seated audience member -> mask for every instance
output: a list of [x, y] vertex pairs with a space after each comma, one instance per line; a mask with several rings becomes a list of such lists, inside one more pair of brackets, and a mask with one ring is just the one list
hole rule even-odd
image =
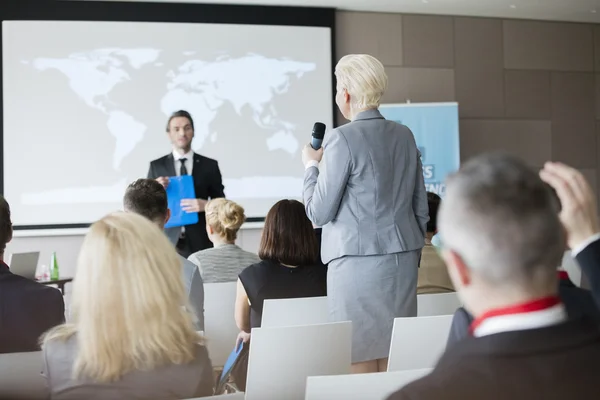
[[437, 233], [437, 214], [441, 199], [437, 194], [428, 192], [427, 195], [429, 210], [429, 220], [427, 224], [427, 231], [425, 245], [422, 250], [418, 275], [417, 294], [425, 294], [455, 292], [449, 276], [444, 262], [439, 255], [437, 249], [433, 246], [431, 241], [433, 236]]
[[9, 206], [4, 197], [0, 195], [0, 353], [28, 352], [40, 350], [39, 339], [42, 334], [49, 329], [64, 322], [64, 301], [61, 292], [54, 288], [45, 286], [34, 281], [11, 273], [9, 267], [3, 262], [6, 245], [12, 238], [12, 226]]
[[587, 319], [568, 320], [566, 308], [558, 293], [556, 267], [562, 258], [566, 236], [556, 211], [556, 202], [546, 184], [522, 160], [502, 154], [488, 154], [469, 160], [447, 182], [446, 196], [441, 206], [438, 221], [443, 244], [443, 256], [454, 284], [466, 308], [475, 318], [470, 328], [471, 336], [449, 348], [429, 375], [409, 384], [390, 396], [388, 400], [417, 399], [474, 399], [501, 400], [560, 399], [564, 398], [591, 399], [598, 395], [597, 371], [600, 367], [600, 328], [597, 322]]
[[233, 201], [222, 198], [218, 198], [209, 201], [205, 206], [206, 214], [206, 228], [208, 236], [214, 247], [194, 253], [187, 259], [199, 267], [204, 283], [232, 282], [236, 281], [239, 274], [245, 267], [261, 261], [256, 254], [243, 250], [235, 244], [238, 231], [245, 220], [244, 209]]
[[193, 316], [184, 305], [188, 303], [180, 273], [181, 260], [166, 236], [154, 223], [139, 215], [121, 212], [109, 215], [92, 225], [84, 240], [79, 256], [72, 298], [72, 322], [53, 328], [43, 338], [44, 373], [53, 399], [168, 399], [210, 396], [213, 392], [213, 378], [211, 362], [201, 336], [195, 330]]
[[273, 206], [266, 216], [259, 249], [259, 256], [262, 261], [244, 269], [239, 276], [236, 301], [235, 317], [238, 327], [241, 331], [249, 333], [252, 328], [261, 326], [263, 302], [267, 299], [277, 299], [326, 296], [326, 270], [314, 266], [318, 263], [318, 247], [312, 225], [307, 217], [302, 203], [295, 200], [281, 200]]
[[[155, 180], [151, 179], [138, 179], [127, 187], [123, 201], [125, 211], [135, 213], [143, 216], [153, 222], [161, 229], [163, 229], [170, 216], [166, 192], [163, 186]], [[182, 277], [189, 302], [197, 317], [195, 323], [197, 331], [204, 331], [204, 292], [203, 281], [196, 265], [187, 260], [179, 255], [180, 260]]]
[[[260, 262], [245, 268], [239, 275], [235, 308], [235, 321], [241, 332], [237, 341], [249, 342], [251, 329], [261, 326], [262, 313], [264, 300], [323, 296], [327, 296], [327, 270], [319, 265], [318, 245], [315, 233], [302, 204], [295, 200], [281, 200], [272, 207], [266, 216], [259, 249]], [[247, 366], [243, 363], [234, 375], [236, 383], [242, 391], [245, 387], [245, 374]]]
[[[600, 279], [600, 275], [594, 271], [600, 270], [600, 247], [593, 244], [600, 239], [595, 197], [589, 185], [579, 171], [561, 164], [549, 163], [542, 172], [541, 177], [552, 185], [558, 198], [555, 197], [557, 203], [556, 208], [567, 234], [567, 242], [572, 249], [572, 255], [578, 258], [581, 268], [587, 271], [593, 271], [591, 276]], [[584, 316], [600, 321], [600, 311], [598, 304], [600, 282], [595, 282], [596, 293], [577, 287], [570, 279], [566, 271], [558, 270], [558, 292], [570, 319], [575, 319]], [[474, 318], [462, 307], [455, 312], [447, 345], [450, 346], [469, 335], [468, 330]], [[585, 210], [584, 218], [579, 217], [573, 212], [577, 210]], [[581, 193], [581, 198], [576, 197], [574, 193]], [[563, 210], [562, 203], [568, 207]], [[574, 187], [580, 182], [580, 187]]]

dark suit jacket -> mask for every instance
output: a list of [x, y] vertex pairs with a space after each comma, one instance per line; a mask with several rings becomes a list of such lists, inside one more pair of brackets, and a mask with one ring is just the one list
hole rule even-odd
[[389, 397], [388, 400], [441, 400], [445, 399], [476, 400], [524, 400], [541, 399], [545, 400], [586, 399], [597, 399], [599, 395], [598, 371], [600, 370], [600, 328], [595, 321], [581, 319], [546, 328], [501, 333], [477, 338], [467, 338], [446, 351], [430, 375], [409, 384]]
[[[589, 290], [579, 288], [572, 283], [569, 279], [561, 279], [559, 282], [559, 295], [565, 306], [568, 315], [570, 319], [577, 319], [581, 317], [588, 317], [593, 320], [600, 321], [600, 311], [596, 305], [594, 298]], [[469, 327], [474, 318], [462, 307], [455, 312], [453, 319], [448, 340], [447, 347], [453, 346], [459, 341], [469, 336]]]
[[[194, 153], [194, 162], [192, 172], [194, 182], [196, 198], [206, 199], [224, 197], [224, 188], [220, 171], [217, 161]], [[199, 220], [197, 224], [186, 226], [186, 234], [189, 239], [192, 252], [196, 252], [213, 246], [208, 237], [205, 226], [205, 212], [199, 214]], [[151, 162], [148, 174], [148, 179], [155, 179], [162, 176], [169, 177], [176, 176], [174, 161], [172, 153]]]
[[28, 352], [40, 350], [38, 343], [40, 336], [49, 329], [64, 322], [64, 303], [62, 295], [59, 290], [38, 283], [18, 275], [12, 274], [6, 264], [0, 262], [0, 353]]
[[590, 285], [590, 290], [599, 309], [600, 307], [600, 239], [590, 244], [575, 257], [583, 273], [587, 278]]

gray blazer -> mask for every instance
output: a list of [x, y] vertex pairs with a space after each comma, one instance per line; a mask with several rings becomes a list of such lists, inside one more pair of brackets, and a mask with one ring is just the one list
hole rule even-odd
[[201, 397], [207, 397], [213, 395], [213, 371], [207, 350], [204, 346], [197, 345], [195, 359], [188, 364], [177, 365], [173, 364], [164, 365], [153, 370], [137, 370], [129, 372], [118, 381], [107, 383], [97, 383], [87, 378], [73, 379], [72, 375], [74, 363], [78, 353], [77, 336], [73, 336], [65, 341], [54, 340], [45, 344], [43, 348], [43, 375], [46, 379], [52, 400], [75, 400], [84, 399], [88, 400], [151, 399], [177, 399]]
[[182, 277], [183, 281], [190, 305], [192, 306], [197, 319], [195, 322], [196, 330], [201, 331], [205, 331], [204, 322], [204, 290], [203, 283], [204, 283], [198, 268], [194, 263], [180, 256], [179, 257], [182, 263]]
[[420, 249], [424, 246], [424, 240], [428, 219], [428, 206], [420, 155], [412, 132], [405, 126], [392, 121], [386, 121], [377, 109], [360, 112], [354, 121], [330, 131], [324, 139], [324, 155], [319, 168], [313, 166], [306, 169], [305, 174], [303, 196], [308, 217], [315, 225], [322, 226], [322, 259], [324, 263], [343, 256], [381, 255]]

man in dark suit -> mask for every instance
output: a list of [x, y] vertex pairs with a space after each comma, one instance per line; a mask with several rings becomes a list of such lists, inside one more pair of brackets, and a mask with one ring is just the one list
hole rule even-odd
[[[409, 384], [390, 396], [387, 400], [470, 399], [504, 400], [557, 399], [573, 398], [582, 399], [596, 398], [598, 394], [597, 371], [600, 367], [600, 328], [598, 322], [584, 318], [573, 320], [568, 318], [567, 309], [558, 294], [556, 267], [562, 258], [565, 240], [565, 221], [561, 224], [550, 189], [523, 161], [508, 155], [490, 154], [471, 159], [447, 180], [446, 196], [440, 210], [438, 221], [443, 242], [443, 255], [455, 287], [466, 308], [475, 318], [470, 327], [470, 335], [446, 350], [430, 375]], [[563, 202], [562, 218], [572, 209]], [[554, 163], [545, 168], [555, 173]]]
[[209, 199], [221, 197], [225, 197], [221, 174], [217, 161], [194, 153], [191, 148], [194, 132], [194, 126], [192, 116], [186, 111], [181, 110], [172, 114], [168, 121], [166, 130], [173, 147], [172, 153], [151, 162], [147, 178], [155, 179], [166, 188], [169, 183], [169, 176], [193, 175], [196, 199], [185, 199], [181, 201], [182, 209], [188, 212], [195, 212], [199, 213], [198, 223], [180, 228], [170, 228], [165, 230], [171, 241], [175, 244], [180, 255], [186, 258], [193, 253], [211, 247], [211, 243], [206, 232], [204, 207]]
[[64, 303], [62, 295], [58, 289], [45, 286], [23, 277], [11, 273], [8, 266], [3, 262], [3, 258], [6, 245], [12, 238], [12, 225], [10, 217], [10, 208], [4, 197], [0, 195], [0, 353], [7, 353], [36, 351], [40, 349], [38, 342], [41, 335], [51, 328], [64, 322]]
[[[557, 170], [561, 173], [555, 174], [545, 169], [542, 177], [554, 188], [559, 204], [560, 216], [567, 233], [567, 238], [571, 252], [571, 256], [575, 258], [586, 276], [590, 280], [592, 291], [577, 287], [570, 279], [566, 271], [558, 271], [559, 282], [558, 287], [558, 293], [565, 306], [569, 319], [577, 319], [581, 317], [587, 317], [593, 320], [600, 321], [600, 237], [595, 206], [594, 195], [590, 192], [586, 192], [586, 185], [579, 191], [583, 194], [579, 198], [574, 196], [575, 190], [570, 188], [580, 180], [586, 180], [581, 173], [567, 166], [549, 164], [550, 171]], [[469, 335], [469, 327], [473, 321], [473, 317], [462, 307], [454, 313], [447, 346], [451, 346]], [[577, 217], [573, 213], [574, 209], [585, 211], [584, 218], [573, 219]], [[571, 208], [563, 211], [562, 203]]]

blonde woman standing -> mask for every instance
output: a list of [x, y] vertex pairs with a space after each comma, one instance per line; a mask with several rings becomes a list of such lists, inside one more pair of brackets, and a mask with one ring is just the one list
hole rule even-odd
[[337, 80], [336, 103], [344, 117], [352, 122], [332, 130], [326, 135], [323, 148], [317, 151], [307, 145], [302, 153], [305, 166], [304, 200], [308, 217], [316, 226], [322, 226], [322, 258], [324, 263], [329, 263], [327, 282], [329, 313], [332, 321], [352, 320], [353, 326], [353, 340], [352, 359], [354, 373], [386, 371], [393, 321], [397, 317], [416, 316], [416, 291], [419, 256], [424, 243], [428, 218], [428, 207], [420, 156], [413, 134], [406, 126], [385, 119], [377, 110], [387, 85], [387, 77], [383, 65], [372, 56], [360, 54], [344, 56], [334, 69]]
[[208, 236], [214, 247], [196, 252], [187, 259], [198, 266], [204, 283], [232, 282], [237, 280], [240, 273], [245, 268], [260, 261], [258, 255], [241, 249], [235, 242], [239, 230], [245, 220], [244, 208], [232, 201], [224, 198], [218, 198], [209, 201], [206, 205], [206, 229]]
[[53, 399], [169, 399], [210, 396], [213, 392], [212, 366], [201, 337], [195, 331], [191, 315], [186, 311], [187, 301], [181, 277], [181, 263], [172, 245], [157, 226], [142, 216], [131, 213], [114, 213], [93, 224], [83, 243], [78, 260], [76, 277], [73, 284], [72, 321], [50, 330], [43, 339], [44, 373]]

